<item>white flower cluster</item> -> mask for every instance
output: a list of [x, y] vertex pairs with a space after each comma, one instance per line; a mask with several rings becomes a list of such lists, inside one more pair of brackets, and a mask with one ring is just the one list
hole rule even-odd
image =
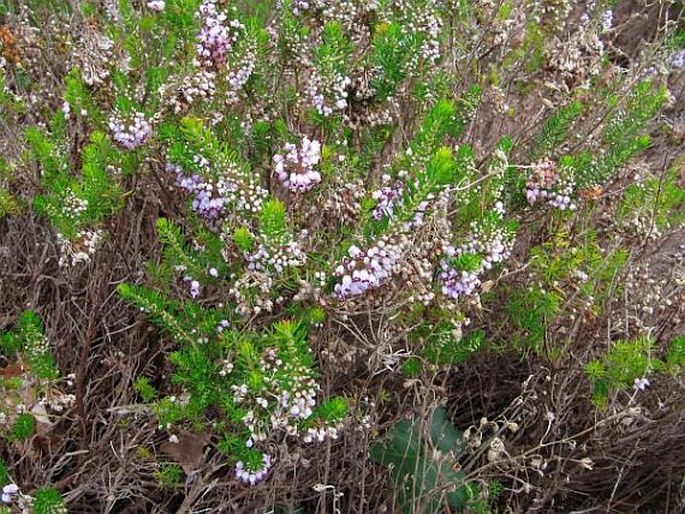
[[152, 132], [152, 128], [149, 122], [145, 118], [143, 113], [139, 112], [135, 112], [130, 120], [126, 121], [118, 114], [113, 115], [109, 122], [109, 129], [111, 130], [113, 138], [116, 142], [128, 150], [132, 150], [144, 144], [148, 139]]
[[352, 224], [357, 221], [362, 210], [361, 202], [367, 194], [363, 181], [359, 180], [344, 181], [339, 177], [332, 177], [331, 187], [326, 189], [320, 198], [322, 203], [317, 203], [310, 205], [307, 216], [310, 220], [310, 227], [316, 227], [318, 223], [322, 222], [326, 219], [335, 219], [336, 223], [345, 224]]
[[168, 103], [176, 114], [183, 112], [198, 100], [208, 100], [214, 97], [216, 90], [216, 73], [210, 70], [199, 69], [191, 75], [184, 77], [179, 85], [175, 89], [172, 96], [168, 101]]
[[221, 367], [219, 371], [219, 375], [223, 377], [225, 377], [231, 373], [235, 367], [233, 362], [229, 359], [228, 358], [221, 361]]
[[[317, 426], [303, 426], [303, 422], [311, 421], [316, 403], [316, 397], [320, 388], [310, 367], [283, 358], [276, 347], [266, 349], [262, 354], [258, 364], [258, 370], [263, 379], [259, 387], [245, 383], [231, 386], [234, 403], [247, 409], [242, 419], [250, 434], [245, 446], [255, 451], [252, 446], [265, 441], [276, 432], [285, 432], [288, 436], [301, 437], [304, 442], [321, 441], [327, 437], [337, 438], [339, 426], [325, 426], [316, 421]], [[241, 480], [252, 485], [264, 478], [272, 464], [271, 457], [263, 453], [263, 465], [258, 469], [248, 469], [248, 465], [242, 461], [236, 463], [236, 476]], [[232, 363], [227, 359], [224, 364], [233, 369]]]
[[606, 9], [608, 10], [603, 11], [601, 15], [601, 19], [602, 31], [606, 32], [612, 29], [613, 25], [614, 14], [611, 9]]
[[227, 293], [236, 300], [236, 311], [240, 316], [248, 317], [273, 310], [274, 304], [271, 296], [273, 291], [273, 278], [268, 274], [262, 272], [249, 270], [235, 281]]
[[[316, 15], [320, 16], [323, 20], [339, 23], [354, 41], [354, 39], [363, 37], [365, 27], [359, 20], [369, 17], [375, 18], [374, 13], [378, 11], [379, 5], [379, 0], [309, 0], [309, 12], [316, 10]], [[377, 13], [382, 16], [386, 14], [385, 12]], [[305, 9], [301, 7], [301, 13]], [[301, 6], [305, 2], [300, 2]], [[386, 21], [382, 17], [381, 21]]]
[[40, 399], [37, 403], [49, 408], [58, 413], [65, 412], [75, 404], [76, 398], [75, 394], [64, 393], [57, 390], [52, 390], [49, 396]]
[[634, 380], [634, 384], [633, 386], [636, 391], [643, 391], [648, 387], [650, 386], [650, 382], [648, 379], [643, 377], [644, 378], [637, 378]]
[[305, 443], [318, 442], [322, 442], [327, 439], [337, 439], [339, 435], [339, 426], [327, 426], [309, 427], [306, 432], [302, 439]]
[[413, 2], [406, 2], [402, 0], [397, 0], [397, 7], [403, 14], [402, 26], [404, 30], [415, 35], [421, 42], [419, 49], [408, 61], [404, 69], [412, 76], [419, 68], [420, 59], [429, 65], [433, 65], [440, 59], [440, 37], [442, 30], [442, 22], [437, 13], [436, 0], [428, 0], [420, 6]]
[[69, 67], [75, 67], [79, 69], [85, 83], [89, 86], [101, 86], [106, 82], [110, 75], [110, 67], [115, 64], [114, 47], [114, 42], [105, 35], [94, 30], [86, 30], [82, 38], [78, 43]]
[[265, 351], [259, 363], [260, 372], [264, 375], [264, 385], [256, 391], [245, 384], [232, 386], [235, 404], [251, 406], [242, 420], [250, 432], [250, 439], [257, 442], [263, 441], [275, 430], [283, 430], [290, 436], [300, 436], [300, 422], [312, 417], [319, 386], [308, 367], [283, 361], [279, 356], [276, 349], [270, 348]]
[[571, 199], [575, 189], [575, 182], [571, 179], [566, 179], [560, 178], [554, 191], [550, 192], [548, 199], [548, 204], [561, 210], [576, 210], [577, 206]]
[[73, 220], [77, 219], [80, 215], [86, 211], [88, 207], [88, 200], [77, 196], [73, 191], [69, 190], [62, 198], [62, 213]]
[[555, 47], [550, 49], [549, 65], [551, 69], [557, 70], [562, 77], [573, 82], [587, 83], [588, 78], [599, 74], [602, 68], [601, 59], [605, 52], [604, 44], [598, 36], [595, 30], [582, 26], [569, 36], [568, 40], [558, 41]]
[[245, 51], [245, 53], [238, 66], [227, 74], [226, 80], [228, 85], [228, 89], [226, 93], [227, 102], [229, 105], [237, 103], [240, 99], [239, 94], [252, 75], [257, 61], [255, 45], [253, 41]]
[[669, 63], [672, 68], [677, 71], [685, 69], [685, 49], [681, 49], [670, 56], [668, 60]]
[[286, 268], [301, 267], [306, 261], [306, 254], [297, 241], [292, 240], [282, 244], [274, 244], [268, 240], [260, 244], [256, 251], [247, 257], [249, 270], [255, 270], [267, 273], [274, 271], [279, 274], [284, 272]]
[[336, 269], [335, 274], [341, 279], [335, 286], [334, 290], [339, 299], [349, 298], [361, 295], [370, 290], [377, 289], [387, 279], [392, 276], [404, 252], [404, 246], [400, 244], [394, 244], [382, 239], [365, 251], [363, 251], [354, 245], [350, 246], [348, 250], [349, 258], [344, 258], [342, 263]]
[[351, 79], [339, 73], [335, 73], [330, 77], [323, 78], [317, 71], [313, 71], [310, 77], [307, 92], [310, 97], [317, 112], [321, 115], [327, 117], [333, 114], [334, 111], [340, 111], [346, 109], [348, 105], [348, 92], [347, 90], [351, 83]]
[[28, 356], [32, 359], [37, 359], [42, 357], [49, 353], [50, 349], [49, 340], [46, 335], [40, 332], [34, 334], [35, 337], [32, 336], [26, 343], [25, 348]]
[[494, 264], [504, 261], [510, 255], [513, 244], [513, 238], [500, 227], [485, 229], [473, 223], [471, 233], [468, 238], [468, 242], [460, 248], [458, 253], [476, 253], [482, 255], [481, 265], [483, 269], [488, 270], [492, 268]]
[[292, 192], [301, 193], [308, 191], [321, 182], [321, 174], [313, 168], [318, 164], [321, 158], [321, 145], [319, 141], [304, 137], [299, 149], [295, 144], [289, 143], [285, 143], [285, 150], [283, 154], [275, 154], [273, 158], [274, 166], [274, 174], [281, 184]]
[[78, 232], [72, 240], [57, 232], [57, 242], [60, 252], [59, 267], [72, 266], [82, 263], [87, 263], [95, 253], [102, 239], [102, 230], [89, 230], [85, 229]]

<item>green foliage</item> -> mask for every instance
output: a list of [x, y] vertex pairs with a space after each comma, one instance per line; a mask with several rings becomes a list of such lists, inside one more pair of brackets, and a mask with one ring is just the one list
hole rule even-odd
[[19, 215], [22, 211], [22, 207], [20, 203], [9, 191], [0, 188], [0, 220], [6, 216]]
[[[306, 342], [307, 332], [304, 324], [282, 319], [263, 332], [252, 331], [244, 335], [221, 325], [225, 312], [204, 308], [193, 302], [175, 303], [154, 290], [123, 284], [118, 287], [119, 294], [127, 301], [144, 310], [155, 324], [170, 334], [180, 347], [171, 353], [169, 359], [174, 367], [172, 382], [184, 388], [188, 395], [182, 402], [173, 395], [155, 399], [156, 393], [145, 377], [136, 380], [136, 390], [146, 402], [154, 401], [153, 408], [161, 426], [168, 426], [187, 421], [199, 428], [208, 423], [216, 409], [223, 411], [224, 416], [235, 423], [234, 428], [225, 432], [222, 447], [232, 450], [234, 459], [245, 463], [252, 453], [244, 445], [249, 436], [244, 426], [247, 410], [234, 402], [235, 387], [243, 387], [251, 396], [272, 398], [271, 388], [288, 391], [298, 387], [299, 381], [315, 377], [314, 360], [311, 350]], [[312, 411], [312, 415], [301, 422], [302, 428], [335, 425], [347, 415], [347, 404], [343, 398], [329, 397]], [[269, 427], [270, 411], [258, 404], [250, 409], [255, 415], [264, 416], [265, 427]], [[267, 372], [265, 366], [273, 359], [277, 359], [278, 365]], [[229, 360], [232, 365], [227, 373], [225, 366]]]
[[154, 388], [151, 384], [148, 378], [144, 377], [140, 377], [135, 380], [134, 387], [136, 393], [140, 395], [144, 402], [150, 403], [154, 400], [156, 396], [156, 392]]
[[658, 176], [645, 178], [642, 182], [629, 185], [626, 189], [616, 213], [617, 220], [624, 223], [629, 223], [631, 219], [640, 218], [648, 220], [648, 229], [662, 231], [671, 227], [675, 227], [685, 219], [682, 207], [685, 203], [685, 189], [679, 185], [681, 167], [684, 161], [681, 157], [670, 169], [664, 171]]
[[576, 100], [571, 102], [567, 105], [559, 108], [548, 118], [545, 124], [536, 137], [533, 149], [529, 157], [531, 161], [546, 155], [555, 155], [562, 144], [567, 138], [569, 130], [573, 124], [583, 112], [583, 104]]
[[[285, 205], [281, 201], [274, 199], [270, 199], [264, 203], [261, 213], [260, 226], [262, 233], [269, 239], [278, 240], [287, 232], [286, 213]], [[245, 237], [242, 242], [246, 244]]]
[[325, 399], [317, 409], [315, 413], [317, 419], [325, 423], [333, 424], [342, 420], [346, 417], [348, 412], [347, 402], [342, 397], [334, 397]]
[[352, 53], [353, 49], [342, 26], [339, 22], [328, 22], [323, 28], [320, 45], [313, 50], [317, 70], [325, 76], [335, 76], [335, 74], [342, 73], [346, 70], [348, 65], [347, 61]]
[[9, 472], [6, 464], [4, 460], [0, 459], [0, 487], [2, 487], [10, 483], [10, 481]]
[[602, 132], [602, 137], [607, 148], [605, 154], [597, 164], [593, 177], [582, 176], [578, 184], [582, 187], [606, 181], [616, 169], [623, 165], [641, 151], [645, 150], [651, 142], [648, 137], [640, 134], [647, 122], [656, 116], [666, 102], [666, 91], [664, 87], [656, 87], [651, 80], [642, 80], [629, 93], [623, 103], [617, 99], [617, 105]]
[[55, 488], [42, 488], [34, 491], [33, 512], [35, 514], [67, 514], [67, 509], [61, 495]]
[[388, 24], [381, 24], [376, 27], [372, 42], [372, 51], [369, 59], [371, 64], [382, 72], [374, 77], [373, 86], [376, 91], [376, 97], [378, 101], [383, 101], [393, 94], [400, 83], [406, 77], [405, 65], [412, 49], [408, 47], [412, 44], [399, 23], [395, 22]]
[[415, 378], [419, 376], [422, 368], [420, 359], [414, 356], [412, 356], [405, 360], [402, 365], [402, 370], [403, 374], [409, 378]]
[[160, 462], [158, 468], [158, 469], [153, 472], [153, 476], [160, 488], [164, 490], [169, 489], [174, 489], [180, 486], [183, 473], [179, 465], [175, 463], [167, 462]]
[[20, 352], [30, 371], [39, 379], [48, 381], [55, 380], [59, 375], [54, 358], [50, 350], [48, 341], [44, 333], [43, 323], [39, 315], [33, 311], [26, 311], [20, 316], [16, 330], [4, 333], [0, 338], [0, 349], [8, 356], [15, 352]]
[[136, 305], [150, 316], [152, 320], [166, 330], [177, 340], [192, 346], [196, 344], [196, 339], [188, 330], [184, 323], [180, 321], [174, 314], [178, 312], [179, 306], [177, 303], [163, 297], [161, 293], [141, 287], [127, 284], [120, 284], [117, 288], [118, 294], [125, 300]]
[[509, 317], [507, 321], [512, 323], [515, 330], [508, 333], [507, 337], [514, 347], [525, 351], [529, 349], [536, 353], [540, 354], [544, 352], [548, 328], [560, 310], [562, 299], [560, 294], [555, 291], [547, 291], [533, 287], [527, 290], [518, 289], [512, 292], [507, 301], [505, 308]]
[[445, 99], [440, 99], [432, 107], [425, 117], [411, 146], [412, 153], [419, 156], [427, 156], [434, 152], [438, 149], [444, 138], [449, 132], [455, 119], [455, 115], [457, 111], [455, 104], [451, 100]]
[[12, 426], [11, 431], [12, 437], [19, 441], [23, 441], [33, 436], [36, 430], [36, 420], [31, 414], [23, 413], [17, 416]]
[[398, 505], [400, 512], [411, 513], [415, 512], [436, 513], [443, 512], [442, 506], [447, 504], [452, 508], [458, 509], [467, 507], [471, 498], [471, 492], [464, 480], [464, 474], [457, 461], [464, 451], [461, 441], [461, 435], [451, 423], [444, 408], [439, 407], [429, 416], [424, 418], [416, 414], [412, 419], [399, 422], [393, 426], [382, 440], [373, 444], [370, 450], [371, 459], [389, 469]]
[[610, 397], [617, 391], [631, 388], [636, 380], [646, 377], [651, 371], [664, 369], [664, 363], [655, 357], [653, 342], [647, 336], [630, 341], [619, 341], [612, 343], [608, 351], [600, 358], [589, 362], [586, 366], [585, 371], [592, 384], [592, 403], [600, 408], [605, 408]]
[[82, 149], [80, 175], [74, 176], [71, 172], [69, 163], [59, 140], [52, 141], [37, 129], [28, 128], [26, 134], [33, 158], [37, 160], [42, 169], [41, 182], [47, 193], [35, 197], [33, 204], [38, 213], [47, 218], [60, 233], [70, 239], [76, 237], [82, 228], [98, 225], [106, 217], [118, 212], [123, 206], [123, 193], [117, 181], [112, 179], [111, 169], [125, 169], [125, 164], [117, 154], [115, 148], [103, 132], [93, 131], [88, 142]]
[[672, 373], [676, 373], [685, 367], [685, 336], [680, 335], [672, 338], [669, 344], [667, 353], [665, 359], [667, 369]]
[[523, 60], [526, 71], [531, 72], [539, 71], [544, 63], [545, 51], [545, 39], [544, 34], [539, 24], [532, 22], [526, 25], [525, 37], [522, 49], [522, 54], [518, 57]]
[[478, 330], [464, 335], [457, 333], [453, 322], [445, 320], [434, 324], [426, 324], [414, 330], [411, 337], [419, 339], [424, 342], [418, 353], [420, 360], [411, 360], [410, 364], [405, 363], [405, 371], [413, 374], [419, 361], [433, 366], [446, 367], [465, 362], [476, 351], [481, 347], [485, 336], [484, 332]]
[[233, 241], [240, 250], [244, 252], [249, 252], [252, 248], [254, 240], [253, 236], [247, 228], [243, 227], [238, 227], [234, 233], [233, 237]]

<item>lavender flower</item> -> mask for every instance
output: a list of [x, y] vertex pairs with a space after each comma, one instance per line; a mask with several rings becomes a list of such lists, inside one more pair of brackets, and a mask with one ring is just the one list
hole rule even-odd
[[[513, 243], [512, 238], [501, 227], [482, 227], [472, 223], [472, 230], [466, 243], [457, 248], [450, 245], [443, 249], [444, 256], [440, 263], [441, 270], [438, 279], [441, 284], [441, 291], [446, 297], [455, 300], [462, 296], [472, 295], [481, 284], [480, 277], [485, 271], [491, 269], [494, 264], [504, 261], [510, 254]], [[449, 262], [451, 258], [470, 255], [479, 256], [479, 262], [475, 269], [459, 270]], [[494, 212], [500, 212], [496, 204]]]
[[[373, 192], [371, 197], [378, 202], [373, 212], [373, 216], [375, 220], [380, 220], [386, 217], [392, 217], [394, 210], [395, 202], [401, 199], [403, 192], [403, 186], [402, 182], [398, 181], [391, 187], [386, 185], [380, 189]], [[390, 179], [389, 175], [383, 175], [383, 183], [385, 184], [389, 183]]]
[[336, 268], [335, 274], [340, 278], [340, 282], [334, 286], [334, 290], [339, 299], [349, 298], [361, 295], [370, 290], [380, 287], [382, 283], [391, 276], [403, 253], [403, 245], [388, 243], [384, 240], [380, 240], [365, 252], [353, 244], [348, 250], [349, 258], [344, 258], [343, 263]]
[[163, 11], [165, 7], [165, 1], [163, 0], [148, 0], [147, 4], [148, 8], [152, 10], [152, 11], [159, 12]]
[[203, 218], [209, 227], [218, 228], [222, 219], [229, 214], [237, 216], [243, 213], [254, 213], [259, 212], [267, 193], [252, 177], [243, 175], [238, 168], [229, 163], [219, 172], [215, 172], [207, 159], [201, 156], [196, 156], [195, 162], [202, 172], [187, 176], [181, 167], [172, 163], [167, 163], [167, 171], [176, 175], [176, 184], [188, 192], [193, 194], [192, 209]]
[[19, 487], [16, 484], [13, 483], [3, 486], [2, 494], [1, 498], [3, 503], [8, 504], [12, 502], [13, 498], [19, 491]]
[[200, 283], [196, 280], [191, 280], [190, 283], [190, 293], [193, 299], [197, 298], [200, 294]]
[[286, 142], [284, 154], [277, 154], [273, 156], [274, 165], [274, 174], [283, 186], [296, 193], [302, 193], [308, 191], [321, 182], [321, 174], [313, 168], [319, 163], [321, 156], [321, 145], [319, 141], [304, 137], [299, 150], [296, 145]]
[[307, 11], [310, 7], [310, 5], [308, 1], [304, 0], [294, 0], [292, 4], [292, 12], [294, 16], [298, 16], [300, 15], [302, 11]]
[[459, 272], [454, 268], [445, 260], [441, 260], [440, 266], [442, 270], [439, 277], [442, 284], [441, 290], [444, 295], [454, 300], [458, 299], [461, 296], [468, 296], [473, 294], [476, 289], [480, 286], [481, 282], [476, 273], [464, 271]]
[[669, 64], [673, 67], [674, 70], [681, 70], [685, 69], [685, 49], [681, 49], [681, 50], [677, 52], [670, 56], [669, 60]]
[[249, 470], [242, 461], [238, 461], [235, 466], [236, 472], [236, 477], [240, 480], [251, 485], [253, 485], [261, 480], [265, 477], [272, 465], [272, 460], [270, 456], [266, 454], [263, 454], [262, 459], [262, 464], [261, 468], [254, 470]]
[[633, 386], [635, 390], [643, 391], [648, 387], [650, 386], [650, 382], [648, 379], [644, 378], [636, 378], [634, 381], [634, 386]]
[[203, 0], [196, 15], [202, 18], [202, 26], [197, 38], [196, 52], [198, 61], [200, 66], [219, 69], [226, 64], [227, 56], [237, 40], [240, 33], [245, 30], [245, 26], [237, 20], [232, 20], [226, 23], [227, 18], [226, 14], [217, 12], [217, 0]]
[[113, 138], [116, 142], [128, 150], [132, 150], [140, 146], [146, 142], [150, 136], [152, 131], [151, 125], [144, 117], [143, 113], [135, 112], [131, 121], [126, 121], [119, 115], [114, 115], [109, 122], [109, 127], [112, 132]]

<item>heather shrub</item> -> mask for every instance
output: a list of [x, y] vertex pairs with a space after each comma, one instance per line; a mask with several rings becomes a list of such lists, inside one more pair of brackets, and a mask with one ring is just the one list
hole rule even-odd
[[[196, 512], [481, 512], [618, 508], [628, 505], [673, 508], [685, 467], [671, 458], [668, 478], [654, 478], [667, 448], [683, 443], [682, 388], [685, 257], [683, 250], [684, 21], [681, 4], [663, 1], [659, 9], [635, 2], [364, 0], [344, 1], [92, 0], [79, 3], [34, 1], [0, 6], [0, 97], [4, 136], [0, 166], [0, 231], [3, 237], [2, 386], [5, 399], [0, 407], [3, 503], [39, 512], [88, 511]], [[640, 444], [656, 456], [637, 483], [621, 483], [626, 472], [638, 473]], [[650, 35], [628, 45], [626, 33]]]

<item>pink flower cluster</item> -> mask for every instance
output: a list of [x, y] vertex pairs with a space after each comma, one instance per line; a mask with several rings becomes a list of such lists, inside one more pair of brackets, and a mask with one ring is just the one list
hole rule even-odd
[[534, 165], [526, 185], [526, 196], [530, 205], [534, 204], [540, 199], [546, 199], [551, 206], [564, 210], [575, 210], [576, 206], [572, 199], [575, 184], [570, 180], [563, 180], [559, 174], [555, 162], [548, 159], [543, 159]]
[[237, 20], [232, 20], [226, 23], [227, 17], [225, 13], [219, 13], [217, 9], [217, 0], [203, 0], [197, 13], [202, 19], [202, 26], [197, 38], [196, 52], [201, 66], [218, 69], [226, 64], [227, 56], [237, 40], [240, 33], [245, 30], [245, 26]]
[[335, 293], [340, 300], [361, 295], [369, 290], [379, 288], [382, 282], [391, 276], [403, 253], [400, 245], [388, 243], [383, 240], [379, 241], [365, 252], [353, 245], [348, 249], [349, 257], [344, 258], [342, 264], [337, 267], [335, 274], [340, 278], [340, 282], [334, 286]]
[[133, 117], [129, 122], [125, 121], [118, 115], [114, 115], [109, 122], [109, 127], [112, 132], [113, 139], [119, 144], [128, 150], [132, 150], [144, 144], [149, 138], [152, 132], [152, 127], [141, 112], [136, 112]]
[[273, 158], [274, 166], [274, 174], [281, 184], [292, 192], [299, 193], [307, 192], [316, 185], [321, 182], [321, 174], [313, 168], [320, 162], [321, 156], [321, 144], [317, 141], [304, 137], [299, 150], [295, 144], [290, 143], [286, 143], [284, 148], [285, 150], [283, 154], [275, 154]]

